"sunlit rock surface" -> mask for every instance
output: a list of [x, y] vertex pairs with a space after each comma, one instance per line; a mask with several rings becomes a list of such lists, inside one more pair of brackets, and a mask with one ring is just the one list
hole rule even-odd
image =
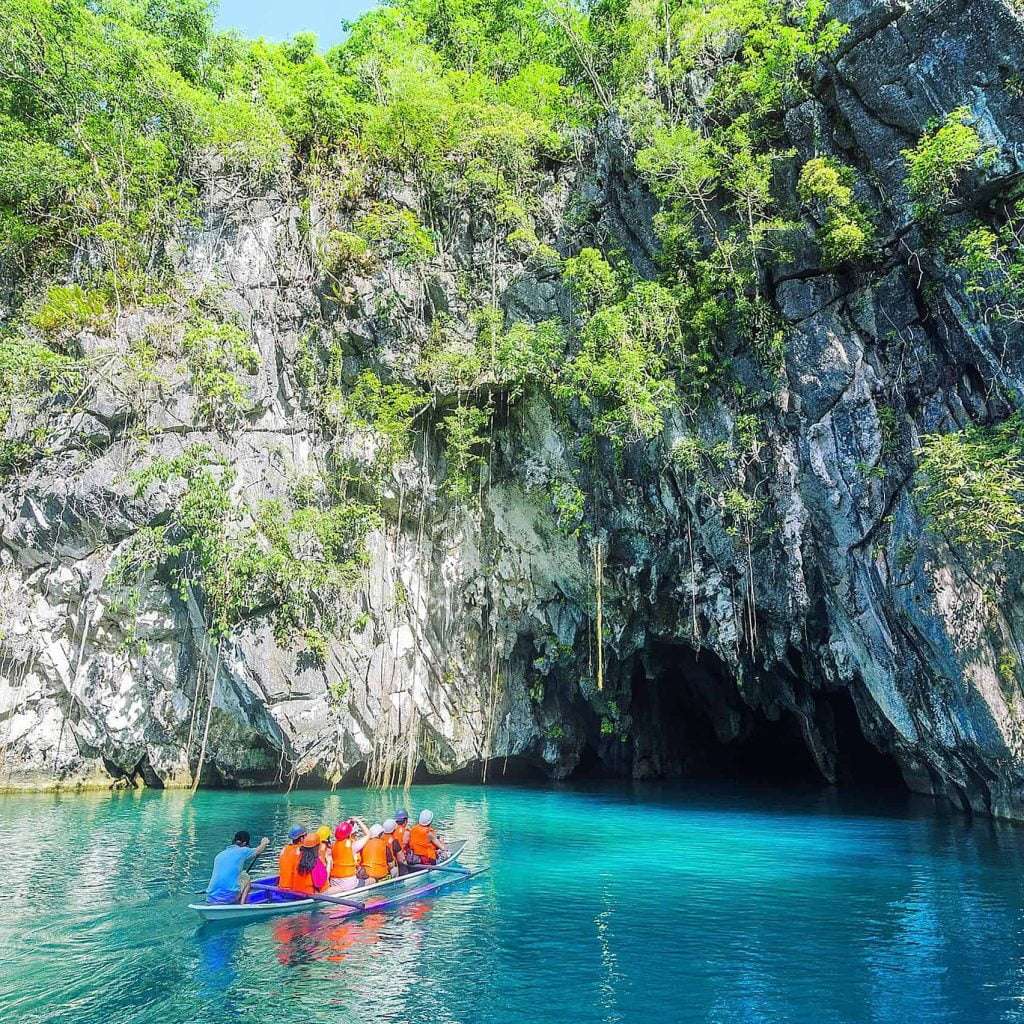
[[[207, 736], [203, 782], [248, 785], [401, 779], [409, 773], [494, 778], [532, 770], [560, 778], [577, 771], [651, 776], [718, 772], [815, 774], [829, 781], [894, 778], [980, 811], [1024, 817], [1021, 680], [1024, 602], [1016, 575], [999, 594], [988, 591], [961, 553], [923, 531], [912, 499], [914, 451], [919, 434], [955, 428], [1022, 402], [1022, 338], [980, 320], [956, 278], [910, 229], [901, 154], [935, 117], [966, 104], [1006, 178], [1024, 171], [1024, 104], [1011, 83], [1024, 74], [1024, 30], [1010, 4], [838, 2], [835, 13], [853, 26], [835, 59], [820, 68], [813, 95], [786, 116], [795, 166], [817, 154], [835, 155], [858, 168], [857, 189], [877, 212], [885, 257], [870, 275], [829, 274], [813, 252], [797, 252], [772, 280], [773, 302], [790, 329], [783, 382], [767, 418], [765, 512], [751, 544], [725, 530], [721, 507], [672, 464], [672, 444], [693, 426], [672, 417], [662, 438], [592, 481], [602, 520], [590, 524], [604, 541], [604, 691], [597, 690], [594, 566], [590, 544], [559, 527], [548, 500], [552, 485], [573, 475], [572, 425], [556, 424], [540, 400], [516, 408], [514, 429], [500, 430], [474, 508], [457, 508], [438, 490], [445, 468], [427, 431], [391, 483], [388, 527], [370, 538], [371, 563], [323, 668], [275, 643], [268, 623], [256, 619], [218, 649], [204, 633], [195, 604], [153, 578], [131, 610], [116, 603], [104, 580], [127, 539], [175, 500], [173, 487], [137, 499], [125, 477], [135, 457], [125, 433], [138, 416], [128, 380], [108, 379], [54, 435], [49, 456], [3, 490], [0, 681], [1, 785], [188, 784]], [[357, 280], [341, 301], [321, 288], [289, 189], [253, 196], [213, 172], [201, 228], [181, 228], [176, 259], [183, 278], [218, 290], [219, 301], [248, 325], [261, 354], [260, 372], [247, 380], [253, 412], [230, 438], [204, 431], [175, 357], [161, 367], [165, 385], [144, 397], [150, 454], [173, 455], [199, 440], [226, 456], [237, 471], [239, 500], [285, 494], [290, 479], [315, 469], [324, 452], [294, 374], [301, 339], [314, 326], [358, 338], [369, 363], [409, 374], [437, 309], [459, 317], [488, 297], [462, 294], [457, 272], [491, 256], [467, 215], [462, 244], [423, 275], [394, 265]], [[589, 173], [550, 180], [545, 241], [568, 253], [610, 232], [644, 276], [655, 274], [654, 203], [633, 176], [617, 125], [613, 123]], [[541, 321], [565, 310], [562, 284], [506, 252], [494, 273], [506, 318]], [[109, 337], [80, 339], [87, 354], [123, 349], [149, 325], [175, 321], [175, 309], [124, 313]], [[711, 443], [728, 432], [727, 412], [711, 407], [696, 431]], [[597, 206], [592, 224], [571, 227], [564, 211], [581, 196]]]

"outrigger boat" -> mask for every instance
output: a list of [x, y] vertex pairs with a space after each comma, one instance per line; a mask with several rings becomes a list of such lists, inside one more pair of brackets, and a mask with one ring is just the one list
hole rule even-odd
[[315, 897], [302, 896], [277, 887], [277, 875], [254, 880], [250, 894], [245, 904], [224, 904], [190, 903], [189, 909], [196, 911], [204, 921], [233, 921], [252, 920], [321, 907], [335, 907], [342, 912], [336, 916], [348, 916], [386, 909], [437, 891], [480, 874], [483, 869], [474, 871], [457, 865], [467, 840], [459, 840], [448, 845], [448, 856], [436, 865], [413, 868], [407, 875], [386, 879], [375, 884], [336, 894], [319, 894]]

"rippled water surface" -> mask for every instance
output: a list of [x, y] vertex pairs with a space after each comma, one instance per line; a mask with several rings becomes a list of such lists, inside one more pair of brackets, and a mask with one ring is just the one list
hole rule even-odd
[[206, 880], [211, 859], [238, 827], [280, 839], [292, 822], [336, 821], [344, 812], [382, 818], [396, 797], [364, 792], [253, 794], [222, 792], [0, 797], [0, 859], [8, 876], [0, 894], [0, 1017], [3, 1021], [94, 1024], [177, 1022], [319, 1022], [380, 1021], [482, 1024], [696, 1021], [733, 1022], [1024, 1021], [1024, 941], [1021, 876], [1024, 829], [961, 818], [930, 804], [889, 804], [819, 793], [786, 794], [717, 788], [611, 787], [533, 789], [444, 786], [413, 790], [411, 806], [432, 805], [449, 835], [471, 838], [465, 862], [491, 870], [473, 881], [388, 913], [343, 922], [324, 910], [238, 926], [203, 926], [185, 905]]

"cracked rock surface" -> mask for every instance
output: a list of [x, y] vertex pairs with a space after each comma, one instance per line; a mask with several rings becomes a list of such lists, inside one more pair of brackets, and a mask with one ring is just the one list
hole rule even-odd
[[[828, 272], [811, 247], [774, 272], [771, 300], [789, 328], [783, 383], [765, 420], [763, 528], [749, 546], [727, 530], [722, 511], [669, 457], [673, 444], [693, 428], [678, 411], [660, 438], [597, 479], [604, 558], [604, 690], [596, 682], [594, 566], [589, 545], [558, 527], [547, 497], [553, 482], [573, 478], [572, 431], [536, 399], [515, 410], [515, 427], [497, 435], [476, 509], [455, 506], [438, 488], [445, 469], [427, 430], [392, 482], [395, 517], [369, 540], [370, 566], [322, 668], [276, 644], [268, 624], [256, 618], [216, 650], [192, 599], [151, 578], [131, 612], [118, 605], [104, 580], [123, 546], [174, 494], [138, 499], [125, 479], [136, 455], [130, 385], [114, 374], [97, 387], [85, 410], [61, 422], [47, 456], [3, 489], [0, 507], [0, 738], [5, 756], [0, 785], [187, 784], [195, 770], [215, 665], [205, 782], [246, 785], [359, 780], [374, 762], [445, 777], [537, 771], [561, 778], [579, 769], [645, 777], [719, 770], [738, 759], [800, 757], [830, 783], [858, 777], [865, 763], [891, 766], [911, 787], [986, 813], [1024, 818], [1023, 601], [1018, 570], [993, 594], [962, 553], [924, 529], [913, 499], [914, 451], [921, 435], [999, 418], [1024, 403], [1024, 338], [979, 318], [957, 277], [913, 233], [901, 155], [937, 116], [967, 105], [1007, 177], [1024, 172], [1024, 102], [1012, 83], [1024, 75], [1024, 26], [1010, 5], [995, 0], [912, 3], [838, 0], [834, 13], [852, 26], [837, 55], [817, 72], [813, 94], [785, 117], [795, 167], [816, 155], [834, 155], [857, 169], [857, 191], [877, 212], [885, 256], [869, 273]], [[343, 304], [324, 293], [289, 188], [249, 196], [223, 174], [211, 176], [201, 226], [180, 233], [176, 258], [182, 276], [217, 287], [220, 302], [246, 324], [260, 352], [260, 371], [246, 380], [253, 409], [229, 438], [199, 426], [194, 400], [173, 358], [143, 417], [151, 455], [173, 455], [199, 440], [225, 456], [238, 473], [238, 495], [277, 496], [323, 458], [323, 444], [303, 405], [294, 367], [305, 333], [323, 323], [359, 343], [365, 363], [407, 373], [438, 309], [457, 317], [481, 298], [460, 294], [456, 272], [490, 249], [467, 222], [461, 248], [422, 276], [395, 265], [355, 282]], [[599, 230], [616, 239], [642, 277], [656, 273], [655, 203], [641, 186], [614, 123], [586, 171], [549, 182], [547, 242], [573, 252]], [[561, 281], [509, 256], [495, 273], [505, 317], [541, 321], [565, 311]], [[86, 353], [124, 352], [146, 329], [174, 312], [157, 309], [120, 315], [109, 336], [81, 338]], [[729, 435], [729, 413], [717, 407], [702, 411], [696, 433], [710, 443]], [[565, 210], [582, 196], [595, 205], [592, 225], [571, 227]]]

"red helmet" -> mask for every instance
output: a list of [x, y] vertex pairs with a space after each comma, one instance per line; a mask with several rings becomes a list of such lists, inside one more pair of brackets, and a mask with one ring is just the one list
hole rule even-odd
[[351, 835], [353, 830], [351, 822], [346, 821], [336, 826], [335, 831], [335, 836], [337, 840], [342, 840], [346, 839]]

